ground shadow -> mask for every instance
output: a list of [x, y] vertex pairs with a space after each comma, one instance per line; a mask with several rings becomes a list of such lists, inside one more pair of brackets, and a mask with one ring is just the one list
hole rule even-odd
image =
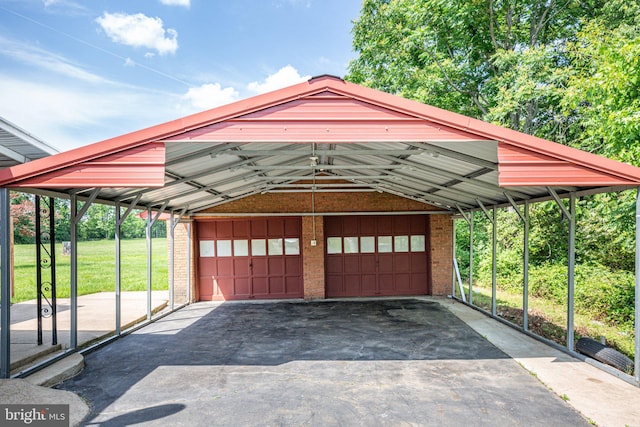
[[127, 426], [161, 419], [182, 411], [186, 406], [182, 404], [165, 404], [141, 409], [125, 413], [114, 417], [110, 419], [96, 424], [102, 427], [116, 427]]

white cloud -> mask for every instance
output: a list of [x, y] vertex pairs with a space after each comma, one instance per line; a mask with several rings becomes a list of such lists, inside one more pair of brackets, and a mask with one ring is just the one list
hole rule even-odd
[[52, 11], [63, 12], [67, 14], [76, 15], [82, 14], [86, 14], [90, 11], [86, 7], [74, 1], [68, 0], [43, 0], [43, 4], [48, 11]]
[[259, 94], [268, 92], [288, 86], [308, 80], [312, 76], [300, 76], [299, 72], [291, 65], [287, 65], [268, 77], [262, 82], [253, 81], [246, 86], [248, 90]]
[[165, 5], [174, 6], [182, 6], [188, 8], [190, 8], [190, 0], [160, 0], [161, 3]]
[[232, 102], [238, 99], [239, 93], [234, 88], [230, 87], [223, 88], [219, 83], [209, 83], [196, 87], [190, 88], [186, 94], [181, 98], [197, 110], [203, 110], [212, 108]]
[[89, 72], [74, 64], [63, 56], [44, 50], [32, 45], [4, 38], [0, 36], [0, 54], [25, 64], [42, 68], [60, 75], [82, 81], [93, 83], [106, 83], [108, 81], [102, 77]]
[[102, 28], [112, 41], [118, 43], [134, 47], [142, 47], [155, 50], [158, 54], [163, 55], [169, 53], [174, 54], [178, 48], [178, 44], [177, 40], [178, 34], [174, 29], [164, 29], [164, 24], [162, 19], [149, 17], [141, 13], [130, 15], [122, 13], [110, 13], [106, 12], [101, 16], [95, 20]]

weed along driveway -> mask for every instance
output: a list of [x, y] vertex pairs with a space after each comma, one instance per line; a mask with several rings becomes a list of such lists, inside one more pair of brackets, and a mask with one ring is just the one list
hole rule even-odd
[[589, 425], [582, 417], [515, 362], [470, 328], [437, 302], [411, 299], [356, 301], [244, 303], [200, 303], [189, 306], [87, 356], [85, 370], [79, 376], [62, 384], [60, 388], [76, 392], [89, 401], [93, 411], [86, 423], [90, 425], [128, 425], [133, 424], [165, 426], [252, 425], [467, 425], [508, 426]]

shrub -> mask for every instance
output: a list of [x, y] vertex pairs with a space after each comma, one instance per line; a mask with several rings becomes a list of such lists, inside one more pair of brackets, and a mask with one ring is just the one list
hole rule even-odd
[[[574, 302], [576, 311], [589, 316], [593, 319], [605, 322], [629, 331], [633, 330], [634, 316], [634, 295], [635, 279], [632, 273], [624, 271], [613, 271], [601, 265], [577, 265], [575, 272], [575, 285]], [[567, 269], [566, 265], [551, 264], [529, 268], [529, 289], [530, 295], [546, 299], [562, 305], [567, 305]], [[506, 256], [498, 259], [498, 275], [497, 282], [499, 288], [509, 292], [522, 292], [522, 283], [521, 262], [517, 263], [514, 257]], [[491, 270], [489, 261], [488, 268], [485, 262], [479, 270], [477, 281], [483, 286], [491, 287]]]

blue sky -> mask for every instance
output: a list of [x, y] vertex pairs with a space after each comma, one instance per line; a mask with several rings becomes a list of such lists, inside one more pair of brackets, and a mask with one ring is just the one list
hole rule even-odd
[[295, 83], [320, 74], [345, 75], [349, 60], [353, 58], [351, 35], [352, 22], [359, 14], [362, 0], [0, 0], [0, 115], [38, 137], [64, 151]]

